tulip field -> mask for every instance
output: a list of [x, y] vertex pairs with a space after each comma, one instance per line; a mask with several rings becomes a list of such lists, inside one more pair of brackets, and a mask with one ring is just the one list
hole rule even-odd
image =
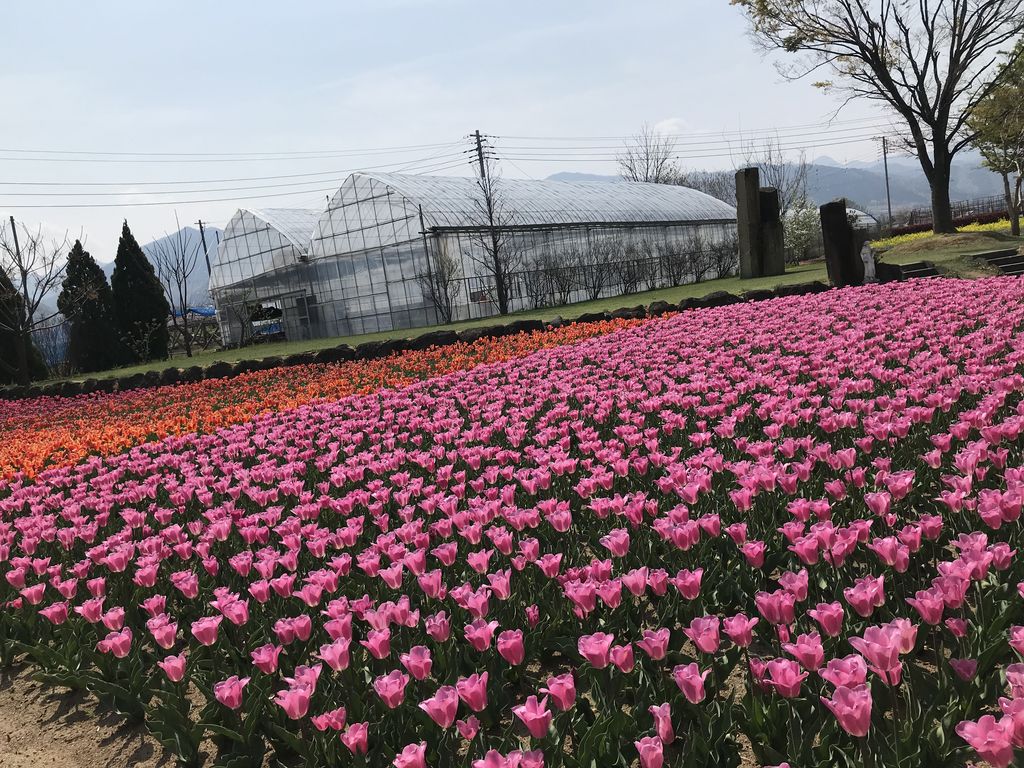
[[649, 320], [576, 326], [362, 363], [290, 369], [152, 391], [0, 405], [0, 665], [26, 660], [48, 684], [84, 690], [148, 729], [180, 766], [394, 766], [398, 768], [660, 768], [664, 766], [916, 767], [1013, 764], [1024, 757], [1024, 441], [1024, 279], [920, 280], [685, 312]]

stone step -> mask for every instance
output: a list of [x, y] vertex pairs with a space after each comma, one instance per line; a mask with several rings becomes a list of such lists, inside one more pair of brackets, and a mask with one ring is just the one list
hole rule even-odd
[[1021, 263], [1010, 266], [1005, 266], [1001, 268], [1002, 274], [1015, 276], [1024, 275], [1024, 263]]
[[992, 263], [997, 263], [1002, 259], [1009, 257], [1019, 257], [1017, 248], [1007, 248], [1005, 249], [1000, 249], [984, 252], [968, 254], [963, 255], [983, 259]]
[[995, 266], [1002, 266], [1011, 265], [1019, 263], [1024, 263], [1024, 256], [1016, 253], [987, 259], [986, 260], [989, 264]]
[[930, 262], [921, 261], [909, 264], [901, 265], [901, 274], [904, 279], [908, 279], [930, 277], [938, 276], [938, 272]]

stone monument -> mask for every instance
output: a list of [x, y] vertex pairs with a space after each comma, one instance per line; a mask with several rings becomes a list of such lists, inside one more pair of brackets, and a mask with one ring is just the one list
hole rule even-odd
[[863, 284], [865, 276], [865, 267], [860, 255], [856, 234], [848, 217], [846, 201], [841, 199], [825, 204], [819, 208], [827, 272], [831, 283], [837, 287], [842, 287]]
[[740, 169], [736, 173], [737, 223], [740, 263], [740, 277], [744, 279], [785, 274], [784, 234], [780, 210], [779, 193], [773, 188], [760, 186], [759, 168], [754, 167]]

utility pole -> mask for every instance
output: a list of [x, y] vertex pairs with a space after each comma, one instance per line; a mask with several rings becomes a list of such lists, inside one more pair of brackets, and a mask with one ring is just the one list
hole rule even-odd
[[486, 172], [482, 138], [479, 130], [476, 130], [474, 134], [478, 159], [479, 163], [480, 176], [482, 180], [486, 180]]
[[201, 241], [203, 248], [208, 277], [211, 275], [211, 268], [205, 236], [204, 224], [201, 219], [197, 222], [199, 227], [201, 236]]
[[882, 143], [885, 180], [888, 215], [888, 227], [891, 229], [893, 225], [893, 219], [891, 197], [888, 163], [888, 148], [887, 137], [883, 135], [881, 138]]

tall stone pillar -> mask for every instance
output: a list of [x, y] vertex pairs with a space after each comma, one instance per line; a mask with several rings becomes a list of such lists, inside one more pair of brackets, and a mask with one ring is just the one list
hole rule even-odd
[[862, 284], [864, 279], [864, 265], [860, 257], [854, 230], [848, 218], [846, 201], [842, 199], [822, 205], [819, 210], [820, 214], [827, 271], [831, 283], [837, 287], [842, 287]]
[[761, 243], [761, 222], [759, 180], [759, 170], [755, 167], [739, 169], [736, 173], [737, 219], [740, 265], [740, 278], [747, 279], [762, 276]]
[[773, 276], [785, 274], [784, 232], [780, 212], [779, 192], [773, 188], [760, 188], [759, 193], [760, 231], [762, 276]]

